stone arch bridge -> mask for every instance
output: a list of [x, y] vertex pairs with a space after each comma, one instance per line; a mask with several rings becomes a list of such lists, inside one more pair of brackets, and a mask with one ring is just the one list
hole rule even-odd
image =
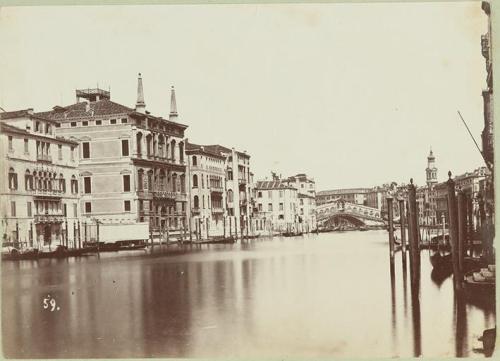
[[381, 213], [379, 209], [353, 203], [347, 202], [340, 198], [339, 198], [316, 207], [317, 224], [328, 227], [346, 223], [355, 226], [384, 226], [385, 223], [381, 216]]

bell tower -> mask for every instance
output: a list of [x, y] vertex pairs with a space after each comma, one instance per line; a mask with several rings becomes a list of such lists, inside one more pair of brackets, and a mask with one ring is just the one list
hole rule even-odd
[[428, 187], [430, 188], [437, 184], [437, 169], [435, 165], [435, 158], [432, 151], [432, 147], [427, 158], [428, 162], [428, 164], [426, 170], [426, 182]]

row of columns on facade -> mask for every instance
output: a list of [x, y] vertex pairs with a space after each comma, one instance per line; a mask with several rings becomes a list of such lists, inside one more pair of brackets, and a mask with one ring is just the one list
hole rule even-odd
[[[145, 136], [142, 132], [138, 132], [136, 136], [135, 143], [135, 148], [138, 155], [143, 155], [143, 150], [145, 150], [147, 156], [157, 156], [165, 158], [169, 158], [174, 161], [177, 159], [182, 162], [184, 159], [184, 143], [181, 141], [176, 149], [177, 144], [174, 138], [171, 142], [167, 142], [167, 136], [160, 134], [154, 132]], [[175, 157], [177, 153], [180, 157]]]

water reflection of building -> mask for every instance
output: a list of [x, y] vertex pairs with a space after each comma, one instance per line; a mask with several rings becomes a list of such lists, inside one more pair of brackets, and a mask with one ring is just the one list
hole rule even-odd
[[30, 246], [62, 242], [66, 227], [72, 226], [79, 216], [78, 201], [78, 167], [77, 142], [56, 136], [57, 123], [49, 118], [34, 114], [32, 109], [17, 111], [0, 113], [2, 154], [1, 158], [4, 163], [0, 197], [3, 237], [3, 241], [22, 242]]
[[100, 89], [84, 89], [76, 91], [77, 103], [65, 107], [57, 106], [51, 111], [41, 113], [37, 115], [57, 122], [56, 134], [72, 137], [79, 142], [80, 173], [82, 185], [81, 210], [84, 216], [96, 218], [107, 223], [130, 222], [149, 222], [151, 230], [167, 227], [177, 231], [185, 226], [187, 202], [185, 182], [186, 167], [184, 160], [184, 131], [188, 127], [179, 123], [174, 90], [171, 91], [171, 107], [168, 119], [151, 115], [146, 109], [142, 81], [139, 73], [136, 108], [130, 108], [110, 100], [110, 92]]

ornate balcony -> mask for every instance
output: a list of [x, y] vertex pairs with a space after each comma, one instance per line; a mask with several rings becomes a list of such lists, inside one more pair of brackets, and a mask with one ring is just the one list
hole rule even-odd
[[192, 214], [195, 215], [200, 214], [200, 208], [198, 207], [193, 207], [191, 211]]
[[38, 162], [52, 163], [52, 159], [51, 155], [45, 154], [37, 154], [37, 158], [36, 156]]
[[221, 186], [210, 186], [210, 191], [213, 193], [223, 193], [224, 191], [223, 187]]
[[238, 178], [238, 184], [247, 184], [247, 180], [243, 178]]
[[33, 196], [44, 197], [50, 197], [61, 198], [64, 192], [62, 190], [58, 190], [54, 189], [52, 190], [44, 189], [46, 190], [40, 189], [36, 189], [29, 191], [32, 192]]
[[222, 214], [224, 213], [224, 209], [222, 208], [217, 207], [213, 207], [211, 210], [212, 213], [215, 214]]
[[56, 214], [35, 214], [34, 217], [34, 222], [35, 224], [40, 223], [60, 223], [64, 221], [64, 216], [61, 212]]
[[154, 191], [153, 193], [153, 197], [157, 199], [165, 199], [176, 200], [176, 192], [168, 191]]

